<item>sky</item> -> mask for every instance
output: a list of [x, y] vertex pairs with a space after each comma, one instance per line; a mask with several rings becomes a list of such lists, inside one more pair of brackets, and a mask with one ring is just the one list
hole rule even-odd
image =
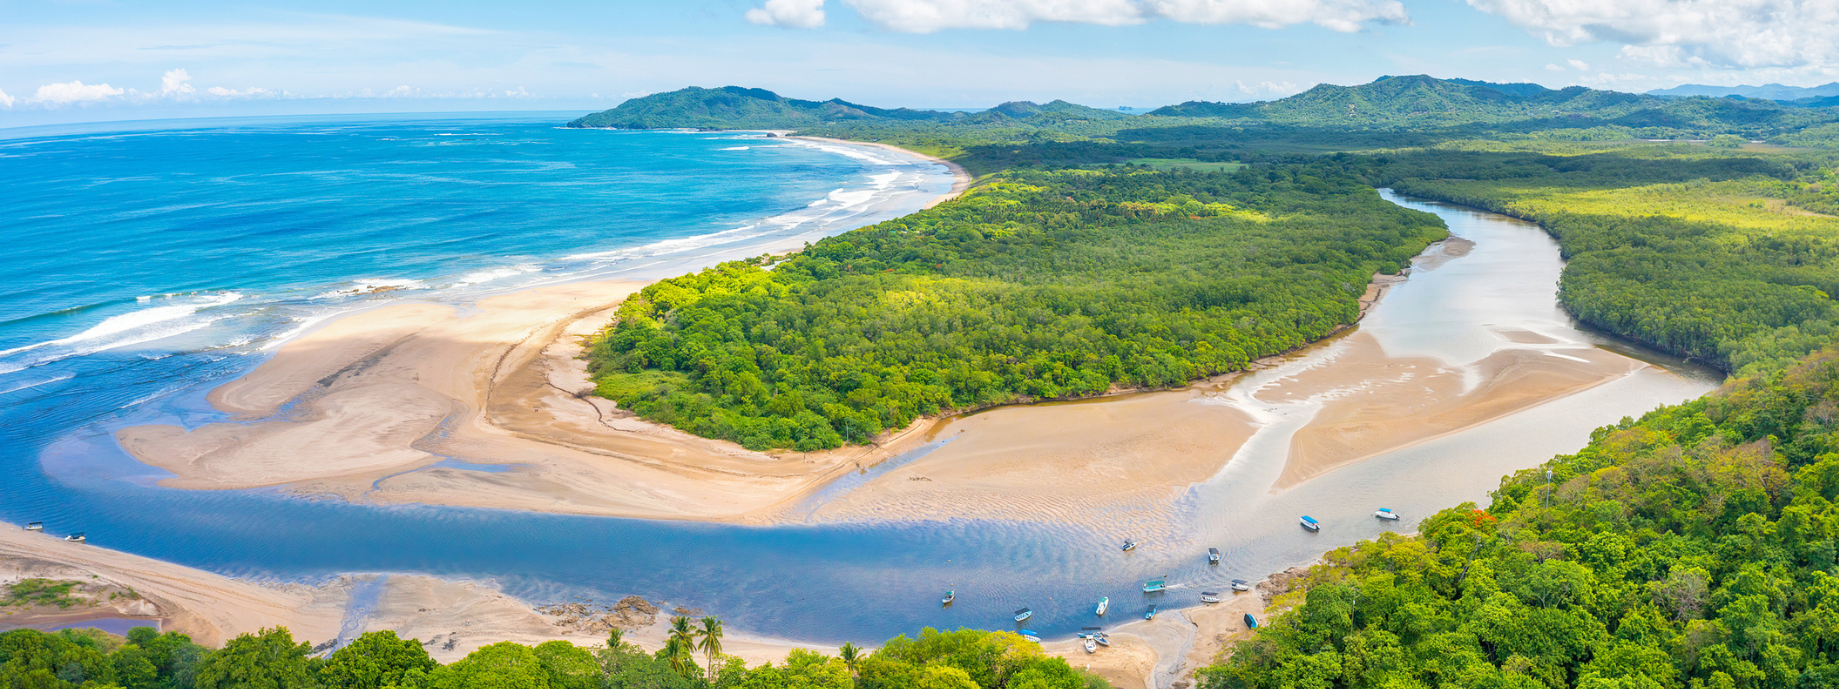
[[1007, 101], [1064, 99], [1097, 107], [1150, 107], [1193, 100], [1242, 101], [1281, 98], [1320, 83], [1359, 84], [1384, 75], [1416, 74], [1640, 92], [1687, 83], [1819, 85], [1839, 79], [1839, 0], [672, 0], [241, 0], [0, 0], [0, 127], [88, 121], [320, 113], [548, 110], [591, 112], [636, 96], [688, 86], [743, 85], [808, 99], [839, 98], [882, 107], [983, 108]]

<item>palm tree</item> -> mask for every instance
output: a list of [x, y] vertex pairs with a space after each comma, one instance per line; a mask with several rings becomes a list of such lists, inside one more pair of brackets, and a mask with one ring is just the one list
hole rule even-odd
[[721, 639], [723, 635], [723, 627], [721, 622], [716, 616], [705, 616], [702, 620], [700, 648], [704, 651], [707, 659], [706, 671], [712, 682], [715, 672], [715, 657], [720, 655], [722, 650]]
[[682, 676], [689, 677], [687, 657], [690, 651], [687, 643], [673, 634], [667, 640], [664, 650], [664, 654], [672, 670]]
[[609, 631], [609, 635], [607, 643], [607, 648], [617, 651], [623, 646], [623, 630], [617, 627], [612, 627]]
[[851, 673], [853, 678], [856, 676], [858, 663], [861, 658], [860, 648], [854, 646], [853, 643], [846, 642], [839, 650], [839, 656]]

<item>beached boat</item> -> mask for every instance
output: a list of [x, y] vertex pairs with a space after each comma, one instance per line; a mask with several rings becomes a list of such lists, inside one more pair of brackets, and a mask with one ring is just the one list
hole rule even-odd
[[1248, 629], [1256, 629], [1258, 626], [1256, 619], [1251, 613], [1245, 613], [1243, 619]]
[[1015, 611], [1013, 619], [1017, 622], [1021, 622], [1027, 620], [1033, 615], [1033, 611], [1028, 608], [1023, 608]]
[[29, 522], [24, 528], [28, 531], [43, 531], [43, 522]]
[[1149, 620], [1153, 619], [1157, 612], [1157, 605], [1149, 605], [1143, 616], [1144, 620]]
[[1039, 643], [1040, 639], [1037, 633], [1032, 630], [1024, 629], [1017, 632], [1027, 640]]
[[1108, 610], [1109, 602], [1108, 597], [1101, 597], [1098, 602], [1096, 608], [1096, 615], [1101, 616], [1105, 615]]
[[955, 591], [949, 591], [942, 597], [942, 606], [950, 606], [955, 600]]
[[1312, 517], [1305, 515], [1301, 517], [1301, 523], [1302, 527], [1312, 532], [1319, 532], [1321, 528], [1320, 523]]
[[1252, 590], [1251, 584], [1245, 580], [1241, 579], [1232, 579], [1230, 585], [1230, 586], [1234, 591], [1241, 592]]
[[1122, 551], [1127, 552], [1135, 549], [1138, 545], [1137, 541], [1132, 538], [1127, 538], [1122, 545]]
[[1097, 649], [1097, 644], [1095, 640], [1087, 637], [1084, 642], [1084, 649], [1086, 653], [1091, 654], [1095, 653]]
[[1218, 564], [1221, 560], [1221, 555], [1217, 548], [1209, 548], [1207, 558], [1209, 564]]
[[1212, 604], [1219, 603], [1221, 599], [1219, 592], [1202, 592], [1200, 599], [1204, 604]]
[[1147, 581], [1142, 588], [1145, 593], [1154, 593], [1164, 591], [1167, 587], [1166, 581], [1161, 579]]
[[1110, 644], [1107, 635], [1101, 632], [1094, 635], [1093, 638], [1098, 644], [1108, 647]]
[[1374, 514], [1375, 517], [1380, 519], [1397, 521], [1401, 518], [1399, 514], [1395, 513], [1388, 508], [1379, 508]]
[[72, 542], [86, 542], [86, 534], [82, 532], [79, 532], [66, 536], [64, 540]]

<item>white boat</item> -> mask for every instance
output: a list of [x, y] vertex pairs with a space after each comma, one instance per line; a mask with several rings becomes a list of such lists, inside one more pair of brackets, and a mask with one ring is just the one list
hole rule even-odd
[[1014, 612], [1014, 621], [1018, 622], [1023, 622], [1030, 618], [1033, 614], [1032, 610], [1028, 608], [1022, 608]]
[[1396, 521], [1401, 519], [1400, 515], [1392, 511], [1388, 508], [1379, 508], [1374, 514], [1375, 517], [1380, 519]]
[[43, 522], [29, 522], [24, 528], [28, 531], [43, 531]]
[[1305, 515], [1301, 517], [1301, 523], [1302, 527], [1312, 532], [1318, 532], [1322, 529], [1320, 523], [1312, 517]]
[[1221, 602], [1220, 594], [1217, 592], [1202, 592], [1200, 599], [1204, 604], [1213, 604]]
[[80, 532], [66, 536], [64, 540], [72, 542], [77, 542], [79, 543], [86, 542], [86, 533]]
[[949, 591], [942, 597], [942, 606], [949, 606], [955, 601], [955, 591]]
[[1207, 557], [1209, 564], [1218, 564], [1221, 560], [1221, 555], [1217, 548], [1209, 548]]
[[1230, 584], [1231, 588], [1235, 591], [1242, 592], [1251, 590], [1251, 587], [1250, 583], [1242, 579], [1233, 579]]
[[1097, 649], [1097, 644], [1095, 640], [1087, 637], [1084, 642], [1084, 649], [1086, 653], [1091, 654], [1095, 653]]
[[1039, 643], [1040, 639], [1037, 634], [1037, 633], [1031, 630], [1024, 629], [1017, 632], [1027, 640]]
[[1137, 541], [1132, 538], [1127, 538], [1122, 545], [1122, 551], [1127, 552], [1135, 549], [1138, 545]]
[[1093, 638], [1097, 643], [1109, 647], [1109, 643], [1108, 636], [1101, 632], [1094, 635]]
[[1108, 610], [1109, 602], [1108, 597], [1101, 597], [1096, 606], [1096, 615], [1101, 616], [1105, 615]]

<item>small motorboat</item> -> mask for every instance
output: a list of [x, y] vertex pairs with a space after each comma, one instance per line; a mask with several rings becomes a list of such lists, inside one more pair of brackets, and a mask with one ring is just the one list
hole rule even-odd
[[65, 537], [64, 540], [71, 542], [77, 542], [79, 543], [86, 542], [86, 534], [82, 531], [77, 533], [71, 534]]
[[1152, 620], [1155, 616], [1157, 612], [1157, 605], [1149, 605], [1143, 616], [1143, 619], [1148, 620]]
[[1109, 605], [1109, 601], [1108, 597], [1101, 597], [1096, 606], [1096, 616], [1104, 616], [1108, 610]]
[[1014, 621], [1019, 623], [1027, 620], [1033, 615], [1033, 611], [1028, 608], [1022, 608], [1014, 612]]
[[1162, 579], [1147, 581], [1143, 587], [1144, 593], [1154, 593], [1164, 591], [1167, 587], [1166, 581]]
[[1127, 538], [1122, 545], [1122, 551], [1127, 552], [1134, 550], [1138, 546], [1138, 542], [1133, 538]]
[[1094, 634], [1093, 638], [1098, 644], [1109, 647], [1109, 643], [1108, 636], [1102, 632]]
[[942, 606], [949, 606], [955, 601], [955, 591], [949, 591], [942, 597]]
[[1243, 619], [1248, 629], [1256, 629], [1258, 626], [1256, 619], [1251, 613], [1245, 613]]
[[1232, 579], [1230, 585], [1230, 587], [1236, 592], [1243, 592], [1251, 590], [1251, 584], [1245, 580], [1241, 579]]
[[1221, 555], [1217, 548], [1209, 548], [1207, 557], [1209, 565], [1217, 565], [1221, 560]]
[[1086, 627], [1082, 627], [1082, 630], [1078, 636], [1081, 638], [1096, 638], [1102, 635], [1101, 627], [1093, 626], [1088, 626]]
[[1017, 632], [1027, 640], [1038, 643], [1041, 641], [1037, 633], [1031, 630], [1024, 629]]
[[25, 530], [43, 532], [43, 522], [29, 522], [24, 528]]
[[1312, 532], [1318, 532], [1322, 529], [1320, 523], [1312, 517], [1305, 515], [1301, 517], [1301, 525], [1303, 528]]
[[1379, 508], [1374, 514], [1375, 517], [1381, 519], [1395, 521], [1402, 519], [1400, 515], [1392, 511], [1388, 508]]
[[1212, 604], [1219, 603], [1221, 599], [1219, 592], [1202, 592], [1200, 599], [1204, 604]]
[[1095, 653], [1097, 649], [1097, 644], [1095, 640], [1090, 638], [1085, 639], [1083, 644], [1085, 652], [1089, 654]]

